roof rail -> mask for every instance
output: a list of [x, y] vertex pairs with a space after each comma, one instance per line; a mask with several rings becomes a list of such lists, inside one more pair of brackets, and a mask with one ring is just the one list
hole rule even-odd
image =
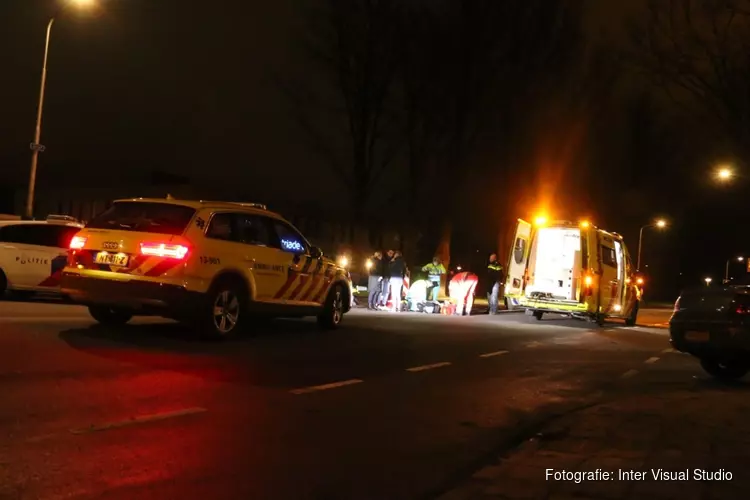
[[259, 209], [264, 210], [268, 210], [267, 205], [258, 203], [253, 203], [237, 202], [236, 204], [246, 207], [256, 208]]
[[46, 221], [49, 222], [57, 221], [62, 222], [72, 222], [77, 223], [80, 221], [74, 217], [66, 215], [59, 215], [51, 214], [47, 216]]

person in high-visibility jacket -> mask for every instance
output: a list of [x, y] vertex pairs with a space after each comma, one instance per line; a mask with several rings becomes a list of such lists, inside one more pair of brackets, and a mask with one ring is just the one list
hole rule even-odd
[[488, 292], [489, 314], [497, 314], [498, 308], [498, 302], [503, 276], [503, 269], [497, 259], [497, 255], [494, 253], [490, 255], [487, 267], [487, 282]]
[[428, 281], [430, 286], [429, 295], [430, 300], [434, 302], [438, 301], [438, 292], [439, 294], [441, 276], [446, 274], [446, 270], [439, 257], [435, 256], [430, 264], [423, 266], [422, 271], [428, 273]]
[[449, 285], [449, 291], [451, 299], [456, 305], [455, 315], [463, 316], [464, 314], [470, 315], [474, 300], [474, 296], [478, 280], [478, 275], [468, 272], [460, 272], [454, 276]]

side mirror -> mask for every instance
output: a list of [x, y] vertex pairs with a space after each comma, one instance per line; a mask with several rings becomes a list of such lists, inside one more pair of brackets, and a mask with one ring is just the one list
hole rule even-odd
[[323, 252], [319, 247], [311, 246], [310, 249], [310, 256], [313, 258], [318, 259], [322, 257], [323, 256]]

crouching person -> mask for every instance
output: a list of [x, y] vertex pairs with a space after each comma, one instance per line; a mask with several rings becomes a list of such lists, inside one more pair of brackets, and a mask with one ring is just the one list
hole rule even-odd
[[478, 275], [467, 272], [462, 272], [455, 275], [449, 284], [449, 291], [451, 299], [456, 305], [455, 315], [463, 316], [464, 315], [470, 315], [473, 305], [475, 292], [478, 282]]

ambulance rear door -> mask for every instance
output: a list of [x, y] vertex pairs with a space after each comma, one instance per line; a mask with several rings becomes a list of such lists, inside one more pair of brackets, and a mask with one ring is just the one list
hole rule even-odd
[[524, 278], [528, 263], [532, 232], [532, 225], [522, 219], [518, 219], [517, 227], [515, 233], [507, 267], [507, 274], [505, 292], [505, 296], [516, 296], [522, 294], [525, 286]]

